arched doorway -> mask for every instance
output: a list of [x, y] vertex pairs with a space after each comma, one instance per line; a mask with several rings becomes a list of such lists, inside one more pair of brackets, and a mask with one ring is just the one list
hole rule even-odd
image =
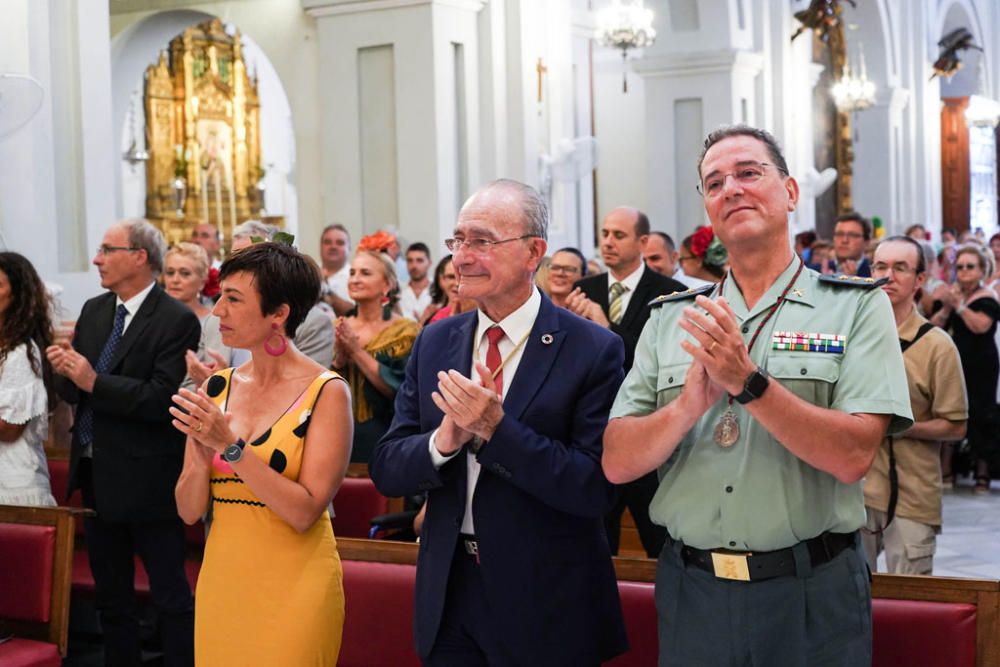
[[[284, 87], [270, 59], [250, 35], [242, 35], [243, 54], [249, 71], [256, 76], [260, 101], [260, 146], [265, 208], [269, 214], [283, 216], [286, 230], [294, 234], [298, 229], [298, 204], [295, 182], [296, 154], [291, 110]], [[186, 29], [216, 17], [204, 12], [192, 10], [174, 10], [149, 15], [126, 28], [112, 38], [112, 83], [113, 121], [119, 137], [118, 155], [123, 155], [137, 134], [141, 142], [145, 122], [142, 101], [145, 68], [155, 63], [170, 41]], [[123, 160], [115, 173], [116, 211], [119, 218], [145, 215], [146, 182], [144, 165], [139, 163], [134, 166]], [[235, 26], [226, 25], [227, 33], [235, 33]]]

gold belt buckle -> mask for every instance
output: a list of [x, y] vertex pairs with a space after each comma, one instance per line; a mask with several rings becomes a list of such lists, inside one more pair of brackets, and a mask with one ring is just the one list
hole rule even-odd
[[750, 576], [748, 564], [748, 557], [752, 554], [748, 552], [742, 553], [711, 552], [715, 577], [739, 581], [750, 581]]

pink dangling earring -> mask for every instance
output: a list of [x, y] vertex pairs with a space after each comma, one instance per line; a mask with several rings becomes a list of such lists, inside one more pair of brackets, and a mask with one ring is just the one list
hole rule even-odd
[[[277, 323], [272, 323], [272, 333], [264, 343], [263, 347], [266, 353], [275, 357], [279, 357], [285, 353], [288, 346], [286, 338], [279, 333]], [[279, 343], [273, 345], [271, 341], [275, 337], [277, 337]]]

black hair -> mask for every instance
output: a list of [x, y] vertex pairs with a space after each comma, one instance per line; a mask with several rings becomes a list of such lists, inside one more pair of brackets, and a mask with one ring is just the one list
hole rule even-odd
[[294, 247], [285, 244], [272, 242], [259, 242], [233, 253], [219, 268], [219, 282], [236, 273], [244, 272], [252, 276], [254, 285], [260, 297], [262, 315], [274, 314], [283, 303], [289, 306], [289, 313], [285, 325], [285, 334], [292, 338], [310, 310], [320, 299], [321, 282], [318, 273]]
[[429, 247], [425, 243], [421, 242], [414, 242], [407, 247], [404, 255], [413, 252], [423, 252], [429, 261], [431, 257]]
[[660, 237], [666, 245], [668, 250], [672, 252], [676, 251], [676, 245], [674, 241], [670, 235], [664, 232], [660, 231], [653, 231], [649, 234]]
[[701, 179], [701, 168], [705, 155], [712, 146], [725, 139], [740, 136], [748, 136], [756, 139], [764, 144], [773, 164], [784, 177], [789, 175], [788, 166], [777, 141], [768, 131], [743, 124], [736, 124], [721, 127], [708, 135], [704, 142], [703, 149], [697, 164], [699, 183]]
[[835, 223], [846, 222], [856, 222], [862, 227], [863, 237], [865, 241], [870, 240], [872, 235], [872, 222], [856, 211], [851, 211], [836, 218]]
[[452, 255], [448, 254], [440, 259], [435, 269], [434, 279], [430, 287], [430, 294], [432, 299], [432, 303], [439, 304], [443, 304], [447, 302], [448, 296], [440, 285], [440, 279], [443, 274], [446, 267], [452, 260]]
[[553, 255], [559, 252], [566, 252], [574, 255], [581, 261], [581, 277], [586, 276], [587, 274], [587, 261], [581, 251], [574, 247], [564, 247], [553, 253]]
[[[53, 329], [50, 312], [50, 300], [45, 285], [29, 260], [16, 252], [0, 252], [0, 270], [6, 275], [10, 289], [10, 304], [3, 315], [0, 330], [0, 368], [4, 364], [9, 353], [22, 344], [26, 345], [29, 362], [33, 372], [42, 379], [48, 393], [50, 407], [54, 406], [55, 398], [52, 381], [52, 370], [44, 351], [53, 341]], [[32, 345], [34, 341], [37, 351]]]
[[648, 217], [643, 211], [637, 211], [637, 218], [635, 226], [636, 236], [641, 237], [650, 234], [650, 222]]

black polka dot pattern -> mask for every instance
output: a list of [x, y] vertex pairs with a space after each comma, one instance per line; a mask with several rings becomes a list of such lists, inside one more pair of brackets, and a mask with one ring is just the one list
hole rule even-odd
[[287, 459], [284, 453], [276, 449], [272, 454], [269, 463], [270, 467], [279, 473], [282, 473], [285, 469], [287, 465]]
[[293, 429], [293, 434], [297, 437], [301, 438], [306, 435], [311, 418], [311, 416], [306, 418], [303, 422]]
[[227, 387], [227, 381], [225, 377], [218, 375], [214, 375], [207, 380], [206, 391], [209, 396], [214, 398], [220, 395]]
[[265, 443], [268, 439], [271, 434], [271, 428], [264, 432], [261, 436], [249, 443], [253, 446], [259, 446]]

